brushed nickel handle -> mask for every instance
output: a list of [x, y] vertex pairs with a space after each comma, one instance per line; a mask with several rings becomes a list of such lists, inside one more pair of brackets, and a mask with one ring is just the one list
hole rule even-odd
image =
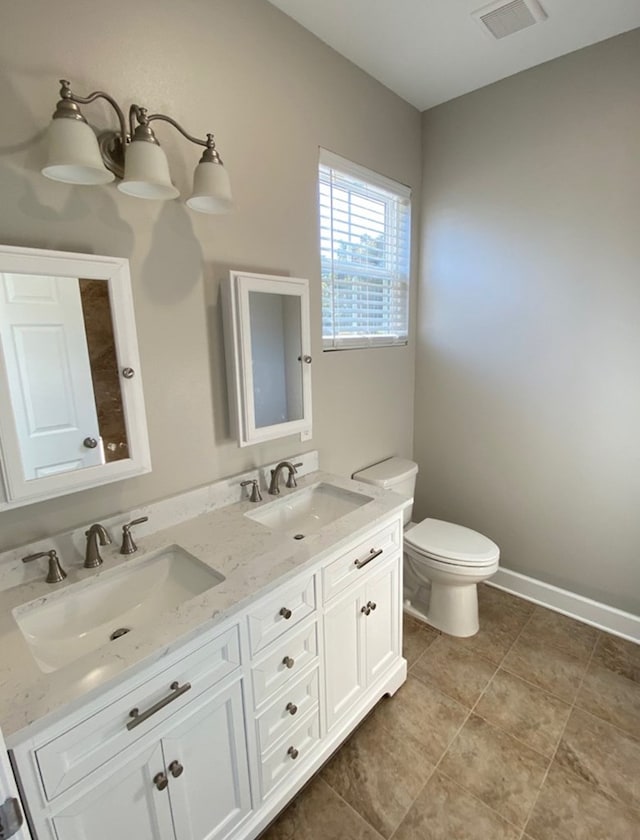
[[175, 779], [182, 775], [184, 768], [182, 764], [177, 760], [173, 760], [169, 765], [168, 769], [171, 774]]
[[153, 781], [154, 784], [159, 791], [162, 791], [166, 789], [168, 785], [168, 780], [164, 772], [159, 772], [154, 776]]
[[91, 437], [87, 437], [83, 440], [83, 444], [85, 448], [92, 449], [96, 448], [98, 446], [98, 442], [96, 438]]
[[279, 615], [283, 617], [285, 620], [289, 620], [292, 616], [292, 612], [289, 608], [284, 607], [279, 611]]
[[45, 580], [48, 583], [58, 583], [65, 579], [67, 575], [61, 565], [56, 552], [54, 549], [36, 553], [22, 558], [22, 562], [25, 563], [47, 556], [49, 560], [48, 574]]
[[291, 716], [292, 714], [292, 716], [296, 714], [298, 710], [298, 708], [293, 702], [289, 702], [286, 706], [286, 712], [287, 710]]
[[371, 613], [371, 608], [367, 605], [366, 605], [361, 608], [361, 613], [362, 613], [367, 616]]
[[122, 374], [124, 378], [129, 379], [133, 378], [135, 375], [135, 370], [130, 367], [126, 367], [122, 369]]
[[368, 601], [367, 603], [367, 607], [372, 611], [376, 609], [377, 608], [377, 604], [376, 603], [372, 601]]
[[289, 669], [293, 668], [293, 667], [295, 663], [294, 659], [288, 656], [285, 656], [282, 661], [282, 663], [285, 667]]
[[156, 703], [144, 712], [141, 713], [137, 707], [133, 708], [128, 715], [133, 719], [126, 724], [126, 728], [130, 731], [145, 721], [166, 706], [191, 689], [191, 684], [188, 682], [181, 686], [176, 680], [170, 685], [171, 693], [161, 700]]
[[295, 747], [291, 746], [287, 749], [287, 754], [294, 760], [298, 758], [299, 752]]
[[383, 548], [377, 550], [372, 548], [368, 556], [362, 560], [356, 559], [353, 564], [359, 569], [363, 568], [365, 566], [383, 553]]

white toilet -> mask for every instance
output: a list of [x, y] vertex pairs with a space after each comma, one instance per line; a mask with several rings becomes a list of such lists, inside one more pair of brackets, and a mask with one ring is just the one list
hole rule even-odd
[[[405, 510], [404, 554], [405, 600], [405, 611], [450, 635], [464, 637], [473, 636], [479, 629], [478, 614], [477, 583], [488, 579], [499, 569], [499, 547], [486, 537], [466, 527], [439, 520], [428, 518], [419, 523], [411, 523], [411, 507]], [[393, 457], [354, 474], [352, 479], [389, 489], [413, 498], [418, 465], [410, 460]]]

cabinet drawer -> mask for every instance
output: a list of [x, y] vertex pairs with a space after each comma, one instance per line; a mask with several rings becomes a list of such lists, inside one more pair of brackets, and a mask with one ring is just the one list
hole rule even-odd
[[264, 600], [253, 610], [248, 614], [248, 620], [251, 654], [257, 653], [314, 612], [316, 608], [315, 581], [313, 576], [309, 576], [298, 582], [280, 589], [276, 595]]
[[319, 741], [319, 715], [316, 710], [310, 717], [303, 721], [284, 738], [266, 755], [262, 758], [261, 767], [262, 796], [266, 797], [281, 781], [293, 773], [313, 752]]
[[324, 599], [326, 602], [351, 584], [357, 582], [367, 571], [377, 567], [402, 547], [402, 533], [399, 519], [383, 529], [375, 531], [339, 557], [325, 566], [322, 571]]
[[255, 707], [258, 707], [288, 682], [298, 677], [301, 671], [309, 666], [318, 659], [317, 628], [317, 623], [313, 621], [294, 633], [287, 634], [287, 637], [251, 667]]
[[298, 721], [313, 710], [317, 710], [319, 699], [319, 679], [318, 670], [317, 668], [300, 680], [285, 686], [275, 702], [264, 711], [257, 719], [257, 727], [260, 752], [264, 753], [268, 751], [278, 739], [282, 737], [288, 732], [293, 731]]
[[[194, 697], [237, 669], [240, 664], [238, 627], [235, 626], [118, 700], [36, 750], [35, 755], [46, 797], [52, 799], [86, 776], [185, 705]], [[155, 705], [159, 708], [154, 713], [131, 730], [126, 727], [136, 719], [129, 713], [136, 708], [141, 716]], [[172, 697], [166, 705], [161, 705], [162, 701]], [[186, 684], [192, 687], [181, 692]]]

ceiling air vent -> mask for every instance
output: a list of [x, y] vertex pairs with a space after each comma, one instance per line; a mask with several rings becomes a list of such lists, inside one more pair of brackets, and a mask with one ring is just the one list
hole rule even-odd
[[538, 0], [512, 0], [508, 2], [500, 0], [471, 13], [487, 34], [496, 39], [500, 39], [529, 27], [546, 19], [547, 15]]

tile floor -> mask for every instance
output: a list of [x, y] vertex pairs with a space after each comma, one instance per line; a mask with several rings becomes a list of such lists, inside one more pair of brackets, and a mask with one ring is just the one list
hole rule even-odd
[[551, 840], [640, 840], [640, 647], [484, 585], [479, 592], [481, 631], [468, 641], [449, 637], [405, 616], [404, 652], [409, 664], [409, 679], [393, 698], [383, 700], [329, 762], [263, 836], [263, 840]]

